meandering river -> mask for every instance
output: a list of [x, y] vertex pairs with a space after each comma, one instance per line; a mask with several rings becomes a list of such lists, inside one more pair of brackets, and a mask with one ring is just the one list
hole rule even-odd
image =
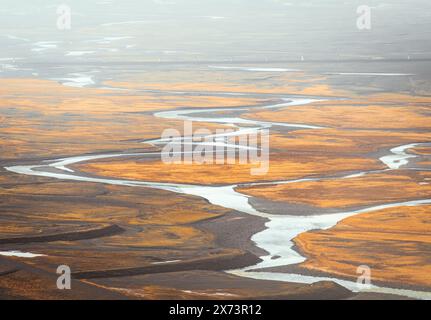
[[[373, 285], [369, 287], [361, 286], [356, 283], [333, 277], [319, 277], [290, 273], [280, 273], [255, 271], [262, 268], [291, 265], [301, 263], [307, 259], [294, 249], [293, 239], [302, 233], [312, 230], [318, 230], [329, 229], [345, 218], [359, 214], [389, 208], [404, 206], [415, 206], [431, 204], [431, 199], [423, 199], [414, 201], [391, 203], [363, 208], [355, 211], [318, 214], [304, 216], [282, 215], [276, 215], [258, 210], [250, 204], [248, 196], [236, 191], [237, 185], [212, 186], [144, 181], [97, 177], [75, 172], [70, 168], [72, 164], [110, 158], [117, 158], [154, 156], [160, 152], [126, 153], [119, 153], [76, 156], [60, 159], [46, 160], [38, 164], [7, 166], [6, 170], [19, 174], [48, 177], [57, 179], [70, 180], [139, 187], [146, 187], [202, 197], [215, 205], [249, 214], [267, 218], [266, 229], [256, 234], [252, 238], [256, 245], [266, 251], [268, 255], [262, 257], [262, 262], [243, 269], [226, 271], [239, 276], [268, 280], [304, 283], [312, 283], [324, 280], [333, 281], [353, 291], [375, 292], [393, 294], [422, 299], [431, 299], [431, 292], [427, 292], [383, 287]], [[157, 112], [153, 115], [160, 118], [210, 123], [226, 124], [235, 128], [235, 133], [220, 134], [220, 138], [253, 133], [276, 126], [288, 127], [294, 130], [305, 129], [321, 129], [322, 127], [310, 124], [298, 123], [288, 123], [261, 121], [242, 118], [238, 116], [217, 117], [215, 113], [228, 111], [235, 112], [245, 112], [252, 108], [275, 109], [308, 104], [324, 100], [323, 98], [295, 97], [285, 97], [280, 103], [254, 107], [220, 108], [201, 108], [176, 110]], [[405, 169], [411, 159], [418, 156], [407, 152], [411, 149], [423, 143], [398, 146], [387, 151], [387, 155], [379, 158], [388, 168], [380, 171]], [[371, 170], [351, 173], [337, 177], [320, 177], [270, 182], [241, 184], [249, 186], [267, 184], [277, 184], [296, 183], [304, 181], [317, 181], [325, 179], [348, 179], [376, 172]], [[161, 138], [143, 142], [161, 146], [167, 142]], [[214, 144], [222, 143], [225, 147], [234, 148], [239, 147], [228, 143], [227, 139], [218, 139]], [[199, 144], [190, 139], [191, 144]], [[235, 97], [235, 92], [229, 94]]]

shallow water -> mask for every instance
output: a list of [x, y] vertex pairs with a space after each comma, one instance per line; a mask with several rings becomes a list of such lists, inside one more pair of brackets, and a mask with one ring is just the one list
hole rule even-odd
[[[318, 277], [295, 274], [251, 271], [255, 269], [291, 265], [303, 262], [307, 259], [295, 251], [292, 240], [302, 233], [312, 230], [322, 230], [331, 228], [344, 219], [354, 215], [389, 208], [404, 206], [414, 206], [431, 204], [431, 199], [424, 199], [420, 200], [385, 204], [348, 212], [305, 216], [275, 215], [256, 210], [248, 201], [249, 197], [236, 191], [237, 185], [212, 186], [170, 183], [159, 183], [153, 182], [83, 176], [74, 173], [68, 166], [81, 162], [110, 158], [144, 156], [153, 156], [158, 153], [122, 153], [79, 156], [45, 161], [39, 165], [24, 166], [26, 165], [5, 167], [9, 171], [21, 174], [41, 176], [62, 179], [141, 187], [148, 187], [202, 197], [215, 205], [245, 213], [269, 219], [266, 225], [266, 229], [254, 235], [251, 240], [259, 247], [270, 253], [262, 258], [262, 262], [239, 270], [229, 270], [230, 273], [246, 277], [261, 279], [306, 283], [312, 283], [324, 280], [331, 280], [353, 291], [375, 292], [396, 294], [414, 298], [431, 299], [431, 293], [418, 291], [387, 288], [376, 286], [368, 288], [358, 287], [356, 283], [329, 277]], [[167, 111], [155, 113], [155, 116], [163, 118], [230, 124], [234, 125], [237, 131], [213, 135], [221, 138], [248, 133], [277, 125], [282, 125], [297, 128], [312, 128], [317, 129], [322, 127], [300, 124], [284, 124], [249, 120], [238, 117], [215, 118], [198, 116], [194, 118], [193, 113], [199, 114], [223, 111], [246, 110], [250, 108], [225, 108], [221, 109], [196, 109]], [[418, 156], [407, 153], [409, 149], [416, 147], [418, 143], [391, 148], [389, 155], [379, 158], [383, 163], [388, 166], [388, 170], [396, 170], [408, 164], [410, 159]], [[320, 177], [281, 181], [242, 184], [247, 186], [292, 183], [296, 183], [304, 181], [316, 181], [326, 179], [337, 179], [337, 177]], [[285, 99], [286, 103], [268, 105], [260, 108], [281, 108], [299, 104], [306, 104], [318, 101], [320, 99]], [[338, 178], [346, 179], [366, 175], [377, 170], [352, 173]], [[164, 143], [163, 139], [154, 139], [145, 143], [159, 144]], [[258, 126], [253, 128], [243, 128], [238, 125], [246, 123]], [[214, 144], [230, 145], [222, 139]], [[46, 168], [55, 168], [61, 172], [46, 171]], [[199, 144], [191, 141], [190, 144]]]
[[47, 256], [43, 254], [37, 254], [28, 252], [24, 252], [13, 250], [10, 251], [0, 251], [0, 255], [4, 256], [13, 257], [29, 258], [33, 258], [43, 256]]

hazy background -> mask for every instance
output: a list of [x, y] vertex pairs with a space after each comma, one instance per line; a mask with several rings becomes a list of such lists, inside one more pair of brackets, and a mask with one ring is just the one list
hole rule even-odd
[[[24, 1], [0, 0], [0, 20], [1, 58], [31, 56], [31, 60], [66, 60], [63, 55], [72, 50], [97, 50], [96, 54], [87, 54], [86, 59], [103, 59], [166, 60], [242, 60], [299, 59], [303, 56], [307, 59], [337, 59], [381, 57], [386, 58], [431, 58], [431, 2], [427, 0], [404, 1], [400, 0], [382, 1], [371, 0], [363, 1], [323, 0], [308, 1], [288, 0], [115, 0], [76, 0], [64, 1], [72, 10], [72, 30], [58, 30], [56, 26], [57, 16], [56, 9], [62, 2], [46, 0], [31, 0]], [[357, 7], [364, 4], [372, 7], [372, 30], [362, 32], [356, 28]], [[56, 48], [34, 51], [36, 41], [59, 41]], [[109, 43], [85, 42], [105, 37], [125, 37], [133, 37]], [[121, 52], [121, 57], [109, 55], [109, 49], [116, 49]], [[31, 41], [20, 41], [7, 36], [23, 38]]]
[[[113, 66], [130, 65], [129, 70], [133, 70], [146, 63], [170, 63], [174, 62], [204, 65], [216, 63], [276, 64], [286, 67], [295, 67], [294, 62], [301, 62], [314, 71], [323, 72], [339, 71], [352, 72], [403, 72], [419, 74], [424, 78], [428, 77], [431, 57], [431, 0], [399, 0], [380, 1], [318, 0], [309, 1], [289, 0], [72, 0], [61, 2], [46, 0], [0, 0], [0, 77], [25, 77], [32, 76], [53, 79], [75, 76], [71, 73], [93, 73], [111, 73], [107, 78], [112, 78], [125, 69]], [[358, 30], [356, 23], [358, 17], [357, 8], [361, 5], [369, 5], [372, 9], [372, 30]], [[72, 17], [71, 30], [58, 30], [57, 25], [57, 8], [61, 3], [71, 7]], [[356, 63], [375, 61], [365, 67]], [[84, 80], [84, 85], [91, 85], [92, 80]]]

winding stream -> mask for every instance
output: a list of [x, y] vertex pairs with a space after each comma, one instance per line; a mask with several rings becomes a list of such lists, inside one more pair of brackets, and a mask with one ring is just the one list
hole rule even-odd
[[[153, 156], [160, 152], [146, 152], [144, 153], [117, 153], [97, 155], [85, 155], [45, 161], [36, 165], [25, 165], [7, 166], [6, 170], [19, 174], [48, 177], [58, 179], [102, 183], [106, 184], [153, 188], [190, 195], [202, 197], [214, 205], [261, 217], [267, 218], [266, 229], [256, 234], [252, 238], [256, 245], [268, 252], [267, 256], [262, 257], [262, 262], [243, 269], [226, 271], [232, 274], [245, 277], [260, 279], [302, 283], [312, 283], [324, 280], [328, 280], [336, 282], [352, 291], [373, 292], [393, 294], [422, 299], [431, 299], [431, 292], [427, 292], [381, 287], [373, 285], [369, 287], [362, 287], [353, 282], [331, 277], [325, 277], [307, 276], [298, 274], [255, 271], [256, 269], [297, 264], [307, 260], [295, 250], [292, 240], [300, 234], [312, 230], [320, 230], [329, 229], [345, 218], [359, 214], [389, 208], [404, 206], [415, 206], [431, 204], [431, 199], [392, 203], [370, 207], [348, 212], [304, 216], [282, 215], [275, 215], [257, 210], [248, 201], [249, 197], [236, 191], [237, 185], [213, 186], [171, 183], [164, 183], [97, 177], [92, 177], [74, 172], [69, 166], [77, 163], [109, 158]], [[218, 134], [218, 138], [214, 145], [223, 145], [229, 148], [239, 147], [228, 143], [226, 137], [247, 134], [275, 126], [288, 127], [294, 129], [319, 129], [323, 127], [305, 124], [270, 122], [245, 119], [237, 116], [229, 117], [205, 117], [204, 114], [212, 114], [225, 111], [247, 111], [253, 107], [240, 107], [236, 108], [191, 109], [156, 112], [155, 116], [160, 118], [223, 124], [233, 126], [237, 130], [232, 133]], [[380, 171], [397, 170], [407, 165], [411, 159], [418, 155], [409, 154], [408, 150], [421, 144], [417, 143], [397, 147], [390, 150], [387, 155], [379, 158], [388, 168]], [[277, 108], [282, 108], [322, 101], [322, 99], [296, 98], [287, 98], [281, 103], [257, 107], [262, 109]], [[271, 185], [328, 179], [334, 179], [334, 177], [321, 177], [292, 180], [241, 184], [250, 186], [266, 184]], [[336, 179], [348, 179], [379, 171], [375, 170], [351, 173]], [[164, 139], [155, 139], [142, 142], [157, 145], [167, 143]], [[194, 142], [190, 139], [189, 144], [199, 144]]]

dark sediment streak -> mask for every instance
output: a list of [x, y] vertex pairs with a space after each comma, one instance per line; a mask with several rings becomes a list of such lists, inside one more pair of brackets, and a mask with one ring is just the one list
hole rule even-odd
[[4, 276], [12, 274], [19, 271], [19, 269], [11, 269], [13, 270], [9, 270], [1, 272], [0, 271], [0, 276]]
[[347, 299], [352, 298], [356, 296], [356, 294], [347, 289], [340, 285], [330, 281], [321, 281], [313, 284], [305, 285], [291, 292], [287, 292], [274, 295], [268, 295], [260, 296], [253, 299], [258, 300], [305, 300], [303, 299], [312, 300], [332, 300]]
[[261, 256], [268, 255], [268, 252], [256, 246], [256, 244], [250, 239], [253, 235], [266, 229], [265, 224], [269, 220], [261, 217], [249, 215], [244, 213], [236, 212], [231, 212], [222, 216], [202, 221], [194, 224], [198, 228], [206, 232], [212, 233], [215, 237], [215, 244], [223, 248], [228, 248], [237, 249], [255, 254], [257, 256]]
[[122, 277], [147, 274], [167, 273], [174, 272], [194, 270], [206, 270], [219, 271], [231, 269], [241, 268], [258, 263], [261, 260], [256, 256], [248, 252], [243, 252], [245, 253], [220, 255], [213, 257], [209, 257], [198, 259], [194, 259], [186, 261], [162, 264], [144, 266], [142, 267], [119, 269], [91, 271], [72, 273], [74, 279], [90, 279], [101, 278]]
[[112, 225], [101, 228], [90, 230], [81, 231], [49, 235], [45, 235], [25, 237], [9, 238], [0, 239], [0, 245], [9, 244], [24, 244], [40, 242], [68, 241], [75, 241], [91, 239], [106, 237], [119, 234], [124, 232], [126, 230], [116, 225]]

